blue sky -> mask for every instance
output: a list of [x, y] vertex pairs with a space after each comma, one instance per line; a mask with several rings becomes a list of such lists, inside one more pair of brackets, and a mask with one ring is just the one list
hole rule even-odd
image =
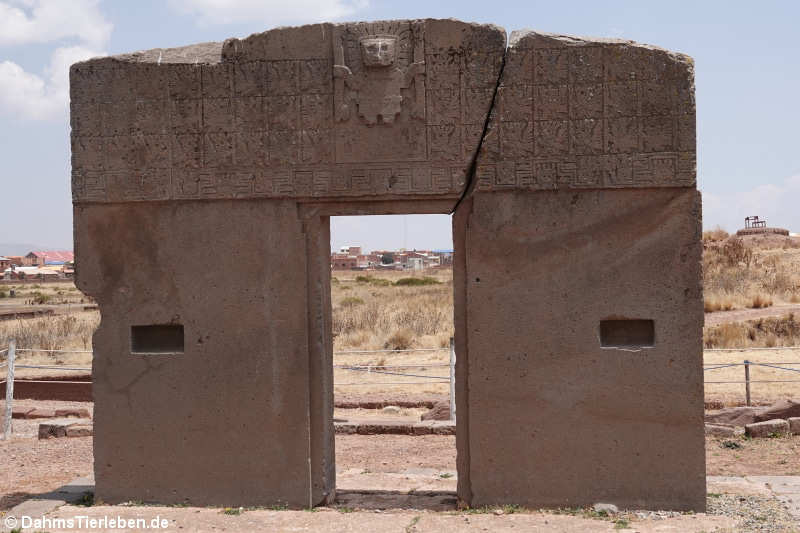
[[[690, 54], [696, 61], [698, 139], [698, 182], [704, 198], [704, 226], [736, 229], [745, 215], [760, 214], [771, 224], [800, 232], [800, 42], [797, 38], [800, 2], [758, 2], [688, 1], [652, 2], [634, 1], [486, 1], [292, 0], [164, 0], [160, 1], [26, 0], [0, 0], [0, 243], [32, 243], [49, 247], [71, 248], [71, 211], [69, 187], [69, 131], [66, 75], [69, 63], [89, 57], [243, 36], [278, 26], [332, 20], [443, 17], [498, 24], [508, 31], [523, 28], [580, 35], [627, 38]], [[449, 216], [408, 217], [336, 218], [333, 223], [333, 246], [357, 242], [368, 248], [415, 247], [450, 247]]]

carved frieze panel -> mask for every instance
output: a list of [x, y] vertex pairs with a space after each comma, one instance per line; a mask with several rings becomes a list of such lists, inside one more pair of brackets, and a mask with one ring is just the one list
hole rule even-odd
[[695, 120], [692, 61], [688, 57], [627, 41], [597, 41], [531, 32], [520, 32], [512, 35], [494, 109], [477, 164], [477, 190], [576, 188], [663, 187], [691, 187], [695, 185]]
[[192, 62], [188, 51], [170, 51], [165, 62], [160, 51], [90, 61], [74, 66], [71, 73], [72, 92], [73, 196], [76, 202], [263, 197], [378, 196], [437, 195], [456, 199], [465, 187], [467, 170], [479, 144], [502, 62], [506, 39], [498, 28], [447, 21], [420, 20], [324, 25], [280, 29], [219, 45], [219, 62]]
[[507, 51], [503, 32], [495, 27], [440, 20], [421, 20], [319, 25], [279, 29], [218, 45], [217, 58], [205, 51], [200, 61], [185, 50], [155, 51], [78, 63], [71, 70], [73, 190], [74, 202], [118, 202], [202, 198], [359, 196], [388, 198], [434, 194], [455, 199], [464, 191], [473, 158], [480, 147], [474, 179], [477, 190], [619, 187], [695, 186], [695, 118], [692, 63], [684, 56], [624, 41], [594, 41], [532, 33], [515, 34]]

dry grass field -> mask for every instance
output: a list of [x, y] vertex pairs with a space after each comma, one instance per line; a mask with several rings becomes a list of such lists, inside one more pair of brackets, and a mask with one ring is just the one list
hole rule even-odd
[[368, 272], [333, 271], [331, 290], [333, 314], [334, 351], [350, 350], [427, 348], [431, 347], [446, 348], [453, 333], [453, 301], [452, 270], [444, 269], [419, 272], [388, 271]]
[[[442, 396], [447, 394], [450, 385], [445, 381], [429, 377], [448, 378], [449, 343], [454, 331], [452, 270], [441, 269], [422, 272], [401, 272], [397, 271], [363, 272], [335, 271], [332, 278], [331, 291], [333, 312], [334, 358], [335, 395], [386, 397], [391, 398], [406, 394]], [[437, 351], [413, 352], [343, 353], [347, 352], [373, 350], [404, 350], [436, 347]], [[368, 366], [376, 368], [353, 370], [345, 370], [339, 366]], [[395, 368], [401, 365], [415, 365], [411, 368]]]
[[800, 303], [800, 238], [775, 235], [757, 235], [741, 238], [729, 235], [721, 229], [703, 233], [704, 254], [703, 259], [705, 306], [706, 312], [711, 312], [745, 308], [763, 308], [779, 303]]
[[[0, 285], [0, 312], [30, 309], [52, 310], [55, 314], [39, 318], [0, 320], [0, 350], [7, 348], [11, 339], [15, 339], [19, 349], [68, 350], [91, 350], [93, 333], [100, 321], [99, 311], [83, 309], [94, 302], [76, 288], [72, 281], [35, 284]], [[56, 365], [89, 367], [91, 363], [91, 353], [72, 353], [50, 354], [43, 352], [32, 352], [20, 351], [17, 360], [22, 364]], [[19, 369], [16, 374], [20, 377], [46, 374], [49, 372], [32, 369]]]

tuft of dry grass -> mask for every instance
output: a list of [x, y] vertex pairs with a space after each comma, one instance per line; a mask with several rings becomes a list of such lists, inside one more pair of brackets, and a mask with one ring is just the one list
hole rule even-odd
[[344, 298], [340, 301], [339, 305], [346, 308], [349, 307], [351, 308], [360, 305], [364, 304], [364, 300], [358, 297], [351, 297], [353, 296]]
[[730, 234], [719, 226], [717, 226], [712, 230], [703, 232], [702, 237], [704, 242], [718, 242], [723, 241], [729, 238]]
[[794, 346], [800, 345], [800, 322], [793, 313], [782, 317], [771, 317], [743, 322], [735, 322], [723, 324], [707, 328], [704, 332], [704, 347], [709, 348], [736, 348], [759, 347]]
[[705, 298], [704, 303], [704, 309], [706, 313], [721, 311], [727, 311], [733, 309], [735, 304], [733, 299], [730, 295], [724, 294], [720, 294], [710, 295]]
[[761, 294], [756, 294], [750, 298], [750, 301], [747, 307], [757, 309], [769, 307], [773, 305], [773, 300], [769, 296]]
[[414, 335], [412, 331], [406, 328], [404, 328], [396, 331], [388, 338], [384, 344], [384, 349], [401, 350], [409, 349], [413, 345], [414, 339]]

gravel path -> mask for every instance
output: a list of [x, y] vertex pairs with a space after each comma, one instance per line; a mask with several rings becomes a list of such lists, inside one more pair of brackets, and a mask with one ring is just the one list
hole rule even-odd
[[795, 532], [800, 529], [800, 525], [790, 514], [782, 503], [774, 497], [760, 496], [746, 496], [735, 494], [709, 494], [708, 501], [708, 514], [731, 517], [740, 521], [736, 531], [747, 532]]

